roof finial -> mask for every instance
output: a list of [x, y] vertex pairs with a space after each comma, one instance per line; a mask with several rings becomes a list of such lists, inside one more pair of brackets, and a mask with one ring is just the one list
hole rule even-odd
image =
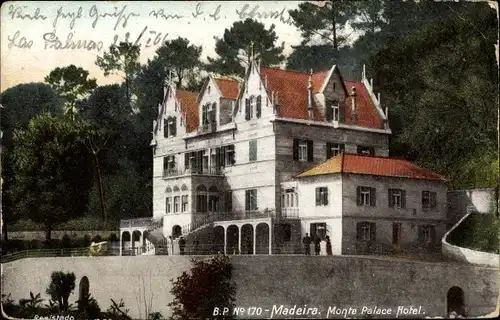
[[308, 89], [310, 90], [312, 87], [312, 70], [311, 68], [311, 73], [309, 74], [308, 83]]
[[363, 64], [362, 76], [362, 80], [363, 82], [366, 78], [366, 69], [365, 64]]

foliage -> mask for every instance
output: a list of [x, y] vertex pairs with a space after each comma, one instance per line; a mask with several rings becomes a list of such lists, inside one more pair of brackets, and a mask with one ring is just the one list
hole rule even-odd
[[279, 65], [285, 58], [282, 53], [284, 48], [284, 43], [280, 46], [275, 46], [275, 43], [278, 39], [275, 30], [274, 24], [268, 29], [261, 23], [251, 19], [247, 19], [244, 21], [238, 21], [234, 23], [230, 29], [226, 29], [222, 38], [216, 38], [215, 51], [219, 57], [214, 58], [208, 57], [209, 63], [207, 67], [210, 71], [226, 75], [235, 75], [244, 76], [245, 66], [249, 66], [252, 53], [252, 51], [256, 54], [260, 54], [261, 64], [263, 66]]
[[166, 318], [164, 318], [162, 313], [160, 312], [153, 312], [149, 314], [148, 319], [149, 320], [163, 320]]
[[61, 271], [51, 273], [51, 281], [48, 288], [47, 287], [46, 293], [50, 295], [53, 301], [57, 302], [59, 305], [59, 311], [68, 311], [69, 304], [68, 303], [68, 298], [75, 288], [75, 277], [74, 273], [65, 273]]
[[51, 71], [48, 76], [45, 77], [45, 81], [67, 102], [67, 111], [70, 117], [73, 119], [77, 111], [76, 106], [76, 101], [86, 95], [93, 89], [97, 87], [96, 80], [95, 78], [89, 79], [89, 72], [80, 67], [76, 67], [75, 65], [68, 65], [70, 66], [60, 68], [58, 67]]
[[96, 65], [103, 70], [105, 76], [112, 74], [121, 75], [125, 81], [126, 93], [127, 101], [131, 107], [131, 99], [132, 85], [136, 75], [140, 67], [140, 65], [138, 61], [140, 53], [140, 46], [129, 42], [120, 42], [118, 45], [114, 44], [109, 47], [109, 52], [104, 52], [102, 57], [98, 56], [96, 61]]
[[112, 304], [107, 310], [106, 316], [114, 320], [131, 320], [132, 318], [128, 315], [129, 309], [125, 309], [125, 305], [122, 298], [119, 302], [120, 303], [116, 303], [112, 298], [111, 300]]
[[347, 40], [344, 34], [344, 29], [349, 18], [353, 16], [355, 8], [350, 1], [342, 0], [338, 0], [321, 7], [309, 2], [301, 2], [298, 9], [290, 10], [289, 13], [298, 29], [302, 32], [302, 36], [305, 43], [314, 43], [314, 40], [333, 45], [333, 49], [336, 55], [339, 49]]
[[[189, 273], [185, 271], [176, 281], [172, 280], [173, 288], [170, 290], [175, 299], [168, 305], [173, 309], [172, 319], [198, 319], [213, 318], [213, 314], [214, 307], [234, 309], [235, 289], [231, 280], [232, 270], [233, 268], [228, 257], [220, 255], [213, 258], [209, 261], [193, 261], [194, 265]], [[231, 318], [231, 315], [224, 318]]]
[[2, 212], [3, 228], [2, 232], [5, 240], [8, 240], [8, 227], [20, 219], [25, 216], [25, 211], [26, 203], [22, 197], [17, 197], [13, 189], [13, 185], [15, 177], [14, 166], [12, 157], [13, 139], [13, 130], [26, 127], [30, 119], [42, 113], [50, 113], [54, 115], [59, 115], [63, 113], [63, 105], [62, 101], [54, 90], [49, 86], [43, 83], [28, 83], [9, 88], [0, 94], [0, 102], [2, 106], [0, 111], [1, 115], [0, 124], [1, 122], [3, 136], [1, 141], [3, 149], [1, 163], [3, 183], [2, 186]]
[[189, 70], [193, 70], [196, 67], [200, 66], [200, 58], [202, 50], [201, 46], [190, 45], [188, 39], [178, 37], [177, 39], [165, 41], [163, 45], [156, 50], [156, 55], [154, 59], [158, 60], [163, 67], [171, 71], [173, 71], [176, 79], [177, 88], [181, 89], [183, 80]]
[[20, 299], [19, 304], [23, 310], [24, 315], [29, 318], [34, 318], [37, 314], [38, 309], [39, 309], [43, 300], [41, 297], [40, 293], [36, 294], [36, 295], [31, 292], [30, 290], [30, 298], [26, 299]]
[[499, 232], [500, 228], [500, 220], [493, 211], [488, 214], [473, 213], [460, 224], [448, 237], [447, 241], [458, 246], [490, 253], [499, 253], [500, 243], [500, 236]]
[[[496, 110], [493, 106], [498, 104], [497, 88], [498, 82], [493, 45], [496, 41], [496, 15], [485, 3], [462, 3], [448, 9], [447, 14], [423, 24], [416, 25], [410, 30], [403, 29], [406, 33], [405, 37], [391, 37], [384, 49], [374, 56], [370, 64], [374, 69], [382, 94], [386, 97], [385, 104], [390, 106], [391, 112], [390, 122], [395, 136], [390, 147], [392, 156], [405, 156], [427, 168], [444, 174], [451, 179], [454, 187], [474, 187], [474, 182], [463, 178], [470, 174], [470, 163], [482, 155], [487, 159], [496, 147]], [[486, 159], [485, 163], [493, 163]]]
[[59, 119], [46, 114], [42, 114], [31, 120], [27, 128], [16, 130], [14, 135], [15, 143], [13, 151], [15, 181], [13, 186], [18, 199], [23, 198], [26, 204], [28, 217], [34, 221], [44, 224], [46, 232], [46, 239], [50, 241], [50, 234], [54, 226], [83, 214], [87, 203], [92, 174], [91, 159], [84, 143], [89, 126], [85, 121], [71, 121], [67, 119]]

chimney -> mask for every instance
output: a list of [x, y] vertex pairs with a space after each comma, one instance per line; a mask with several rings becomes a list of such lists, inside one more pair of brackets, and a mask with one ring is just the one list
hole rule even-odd
[[311, 69], [308, 81], [308, 119], [311, 120], [313, 119], [313, 115], [312, 94], [312, 69]]
[[351, 90], [351, 99], [352, 103], [351, 118], [351, 122], [352, 124], [356, 124], [356, 88], [353, 86]]
[[389, 129], [389, 122], [388, 111], [388, 107], [385, 108], [385, 112], [386, 118], [384, 124], [384, 129]]
[[275, 103], [276, 106], [279, 106], [279, 92], [276, 92]]
[[268, 80], [267, 73], [264, 77], [264, 86], [267, 91], [268, 85]]

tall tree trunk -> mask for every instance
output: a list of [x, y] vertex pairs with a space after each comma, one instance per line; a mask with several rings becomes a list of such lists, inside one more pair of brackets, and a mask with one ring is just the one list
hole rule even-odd
[[100, 167], [98, 159], [98, 153], [94, 153], [97, 171], [97, 175], [99, 188], [100, 194], [100, 199], [101, 211], [104, 222], [107, 222], [107, 218], [105, 208], [104, 195], [102, 181], [101, 176]]
[[63, 303], [63, 311], [66, 311], [64, 312], [68, 311], [68, 300], [69, 296], [64, 296], [62, 297]]

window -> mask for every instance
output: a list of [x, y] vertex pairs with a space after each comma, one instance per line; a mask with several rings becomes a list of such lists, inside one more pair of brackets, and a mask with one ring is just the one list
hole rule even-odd
[[256, 99], [256, 117], [259, 118], [261, 117], [261, 111], [262, 101], [262, 97], [259, 95]]
[[188, 210], [188, 197], [187, 195], [183, 195], [182, 198], [182, 212], [187, 212]]
[[209, 123], [209, 109], [210, 105], [208, 104], [202, 106], [202, 125], [205, 125]]
[[435, 209], [437, 205], [437, 193], [435, 192], [426, 191], [422, 191], [422, 208], [425, 212], [426, 211], [430, 209]]
[[328, 188], [326, 187], [319, 187], [317, 188], [316, 189], [316, 206], [327, 206], [328, 204]]
[[179, 196], [175, 196], [174, 199], [174, 212], [176, 213], [180, 211], [180, 198]]
[[340, 115], [340, 109], [338, 104], [332, 106], [333, 114], [333, 121], [339, 121]]
[[176, 167], [175, 160], [175, 156], [173, 155], [169, 156], [167, 156], [163, 158], [163, 162], [164, 176], [168, 175], [168, 173], [173, 171]]
[[196, 188], [196, 208], [197, 212], [207, 212], [207, 190], [205, 186], [201, 185]]
[[313, 141], [309, 140], [295, 139], [293, 141], [293, 159], [295, 160], [312, 162], [313, 160]]
[[171, 197], [167, 197], [166, 200], [166, 212], [167, 214], [171, 213], [172, 210], [171, 205], [172, 198]]
[[245, 210], [248, 211], [258, 210], [257, 203], [257, 191], [256, 189], [252, 189], [250, 190], [246, 190], [245, 193]]
[[406, 206], [406, 201], [405, 190], [397, 189], [389, 189], [388, 192], [388, 206], [391, 208], [405, 208]]
[[209, 188], [208, 193], [209, 191], [208, 198], [208, 211], [211, 212], [218, 212], [219, 206], [219, 200], [218, 189], [214, 186], [213, 186]]
[[249, 162], [252, 162], [257, 160], [257, 140], [253, 140], [249, 141]]
[[234, 165], [235, 162], [234, 145], [230, 145], [222, 147], [225, 161], [225, 166], [230, 166]]
[[335, 156], [344, 151], [345, 147], [344, 144], [335, 143], [329, 142], [327, 142], [326, 145], [326, 158], [328, 159]]
[[435, 243], [435, 238], [436, 240], [435, 233], [435, 227], [431, 225], [422, 225], [420, 226], [419, 227], [419, 233], [418, 237], [420, 243], [428, 244], [429, 243]]
[[164, 137], [166, 138], [170, 136], [171, 137], [176, 136], [176, 117], [168, 117], [168, 118], [163, 120], [164, 122], [164, 127], [163, 125], [164, 131]]
[[357, 152], [358, 154], [367, 155], [373, 155], [375, 154], [374, 149], [375, 148], [359, 146], [357, 148]]
[[298, 196], [294, 189], [290, 188], [290, 189], [282, 190], [282, 205], [281, 203], [282, 208], [289, 208], [298, 207]]
[[376, 204], [376, 195], [375, 188], [365, 187], [361, 186], [357, 186], [357, 205], [360, 206], [375, 206]]
[[229, 191], [225, 193], [225, 211], [228, 212], [232, 212], [232, 193], [233, 192]]
[[253, 117], [254, 102], [254, 98], [252, 95], [252, 97], [245, 99], [245, 119], [248, 120], [252, 119]]
[[317, 235], [321, 240], [325, 239], [325, 238], [327, 234], [327, 230], [326, 223], [311, 223], [310, 228], [310, 236], [314, 239]]
[[375, 223], [367, 222], [358, 222], [357, 225], [357, 240], [360, 241], [375, 241], [376, 239], [376, 225]]

